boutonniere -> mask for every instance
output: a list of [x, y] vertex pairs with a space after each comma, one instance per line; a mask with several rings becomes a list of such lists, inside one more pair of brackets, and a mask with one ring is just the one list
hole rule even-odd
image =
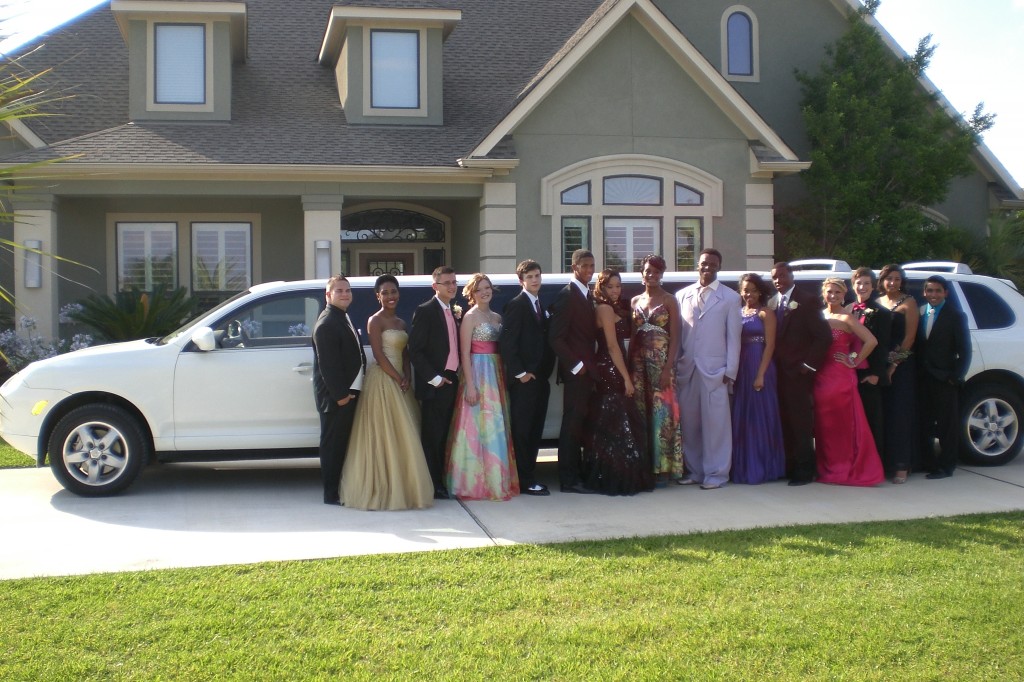
[[453, 315], [456, 320], [461, 320], [462, 315], [463, 311], [462, 307], [456, 304], [451, 306], [451, 311]]
[[866, 308], [861, 311], [861, 318], [866, 319], [875, 313], [875, 310], [871, 308]]
[[799, 306], [798, 302], [794, 300], [791, 300], [788, 304], [787, 308], [792, 311], [792, 310], [796, 310]]

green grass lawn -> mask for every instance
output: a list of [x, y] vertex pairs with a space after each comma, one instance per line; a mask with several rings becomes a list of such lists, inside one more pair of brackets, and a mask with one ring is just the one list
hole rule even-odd
[[0, 440], [0, 469], [27, 467], [35, 465], [35, 460], [16, 450], [1, 439]]
[[1004, 680], [1024, 678], [1024, 513], [901, 522], [819, 526], [540, 546], [520, 546], [210, 568], [7, 581], [0, 590], [0, 680], [169, 679], [651, 680], [675, 679]]

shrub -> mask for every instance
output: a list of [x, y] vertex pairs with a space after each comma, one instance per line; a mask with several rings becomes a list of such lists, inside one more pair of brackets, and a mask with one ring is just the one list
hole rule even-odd
[[124, 341], [165, 335], [176, 329], [194, 314], [194, 302], [184, 287], [172, 290], [162, 285], [157, 285], [151, 293], [133, 289], [119, 292], [112, 298], [108, 296], [92, 295], [80, 302], [80, 309], [69, 316], [74, 320], [93, 328], [106, 341]]

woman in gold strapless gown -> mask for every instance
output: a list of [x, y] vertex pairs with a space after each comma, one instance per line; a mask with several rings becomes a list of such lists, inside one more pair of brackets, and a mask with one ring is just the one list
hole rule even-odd
[[343, 505], [350, 508], [369, 510], [398, 510], [430, 507], [433, 503], [433, 486], [420, 442], [419, 409], [410, 387], [410, 363], [406, 349], [408, 337], [405, 322], [396, 315], [399, 292], [397, 278], [384, 274], [375, 282], [375, 291], [382, 309], [369, 318], [367, 328], [375, 363], [369, 365], [357, 407], [340, 486], [340, 497]]

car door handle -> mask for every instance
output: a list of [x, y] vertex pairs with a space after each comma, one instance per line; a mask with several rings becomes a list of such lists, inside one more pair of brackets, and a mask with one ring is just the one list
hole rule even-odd
[[308, 374], [312, 372], [312, 363], [302, 363], [292, 368], [292, 371], [302, 374]]

